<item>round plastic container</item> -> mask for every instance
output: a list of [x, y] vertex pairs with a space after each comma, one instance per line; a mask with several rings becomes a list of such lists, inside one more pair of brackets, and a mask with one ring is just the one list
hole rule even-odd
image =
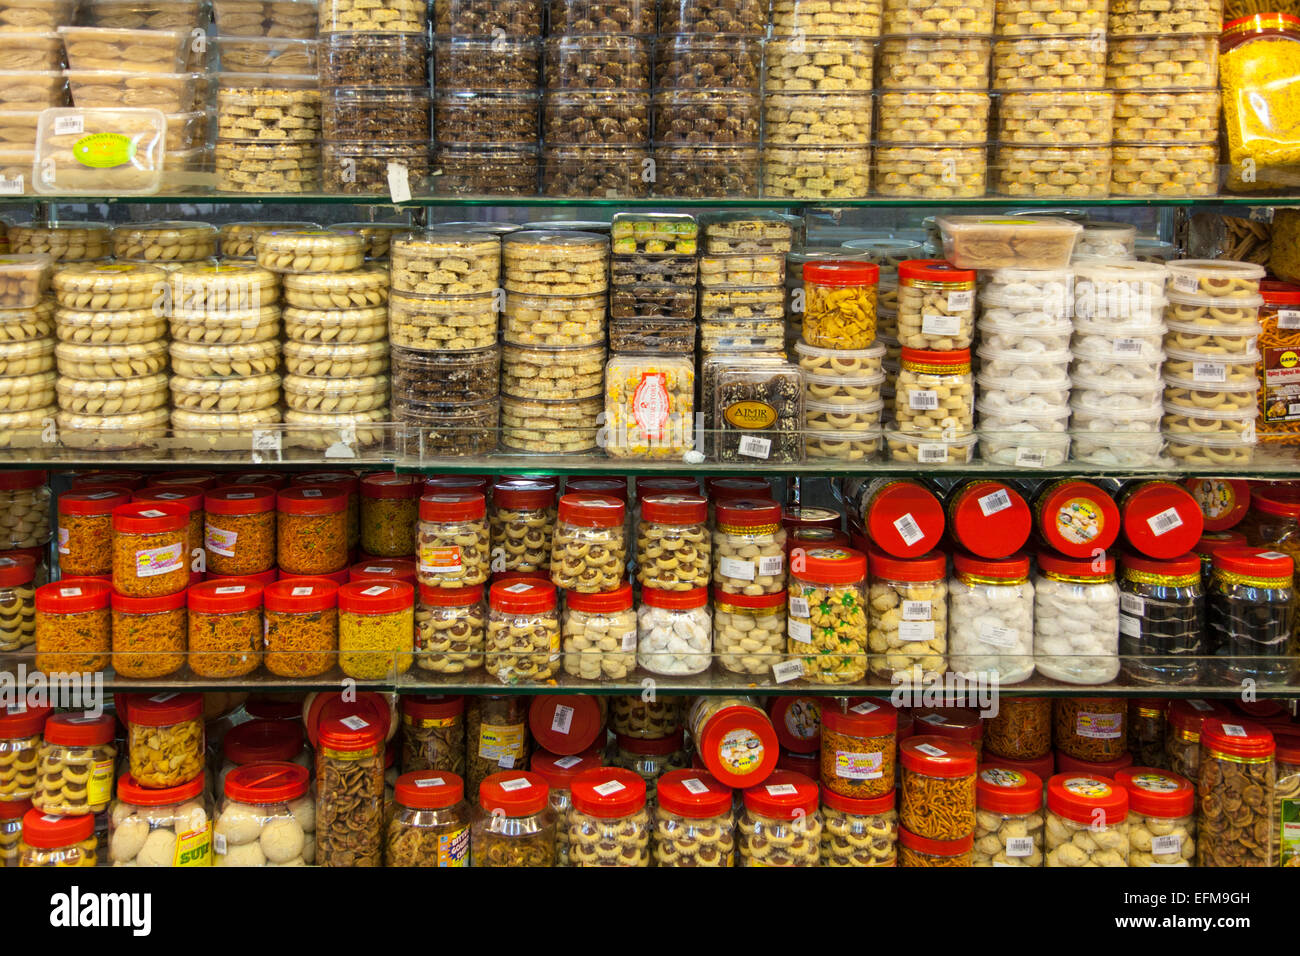
[[208, 571], [217, 575], [245, 575], [262, 573], [275, 565], [275, 490], [267, 486], [255, 485], [234, 485], [210, 489], [204, 496], [205, 530], [205, 551]]
[[328, 711], [324, 712], [317, 731], [316, 788], [317, 800], [315, 853], [317, 865], [328, 867], [381, 866], [384, 840], [385, 794], [385, 725], [381, 722], [372, 722], [347, 706], [338, 711], [344, 716], [334, 716]]
[[637, 618], [633, 608], [632, 586], [624, 584], [612, 591], [587, 594], [575, 592], [567, 594], [562, 625], [563, 665], [565, 672], [573, 676], [592, 680], [608, 678], [624, 679], [636, 668]]
[[556, 587], [549, 582], [527, 578], [507, 578], [493, 583], [489, 591], [486, 667], [489, 674], [505, 684], [522, 680], [543, 680], [554, 675], [559, 668], [561, 641]]
[[30, 801], [36, 810], [48, 815], [96, 814], [106, 809], [112, 797], [116, 748], [112, 745], [116, 723], [113, 716], [70, 713], [49, 716], [45, 723], [42, 742], [38, 754], [38, 786]]
[[113, 866], [141, 865], [175, 867], [205, 867], [212, 864], [212, 805], [206, 794], [206, 777], [202, 775], [187, 783], [165, 788], [145, 788], [128, 774], [118, 780], [117, 797], [109, 816], [108, 856]]
[[43, 586], [35, 591], [35, 667], [47, 673], [97, 672], [109, 666], [111, 646], [111, 614], [109, 609], [112, 589], [108, 582], [92, 578], [73, 578]]
[[1063, 478], [1044, 487], [1035, 499], [1034, 508], [1036, 528], [1046, 543], [1063, 555], [1076, 558], [1091, 558], [1095, 552], [1108, 550], [1121, 532], [1119, 511], [1111, 496], [1090, 482]]
[[1233, 682], [1251, 680], [1263, 686], [1289, 682], [1296, 667], [1289, 657], [1295, 652], [1294, 563], [1289, 555], [1256, 547], [1227, 546], [1214, 550], [1212, 561], [1213, 569], [1209, 591], [1207, 621], [1208, 653], [1216, 657], [1214, 665], [1221, 679]]
[[658, 804], [655, 816], [654, 863], [660, 867], [727, 867], [734, 864], [735, 846], [735, 823], [733, 811], [733, 791], [703, 771], [679, 769], [668, 772], [658, 782]]
[[617, 499], [586, 493], [570, 494], [560, 497], [550, 565], [551, 579], [557, 587], [588, 593], [610, 589], [622, 583], [626, 570], [627, 548], [625, 520], [627, 506]]
[[873, 579], [867, 596], [870, 626], [869, 641], [873, 673], [896, 683], [918, 681], [927, 673], [942, 673], [946, 668], [948, 607], [945, 557], [940, 552], [913, 558], [897, 558], [872, 550], [869, 560]]
[[957, 269], [942, 260], [911, 260], [898, 265], [898, 341], [906, 349], [946, 352], [970, 348], [973, 339], [975, 307], [975, 275], [973, 271]]
[[203, 774], [205, 746], [202, 694], [161, 693], [152, 696], [132, 695], [126, 705], [124, 715], [127, 731], [127, 745], [131, 778], [143, 787], [152, 789], [175, 787], [199, 778]]
[[1154, 559], [1125, 554], [1119, 583], [1121, 608], [1120, 629], [1120, 650], [1125, 675], [1138, 683], [1194, 684], [1202, 673], [1202, 662], [1196, 659], [1205, 653], [1205, 593], [1202, 581], [1201, 559], [1196, 554], [1188, 553], [1173, 558]]
[[471, 828], [471, 852], [473, 867], [548, 867], [556, 865], [556, 822], [548, 804], [548, 786], [542, 775], [521, 771], [507, 771], [493, 774], [484, 779], [479, 789], [479, 809]]
[[815, 782], [799, 774], [787, 771], [775, 771], [765, 782], [744, 790], [744, 808], [739, 821], [739, 865], [746, 867], [761, 866], [796, 867], [818, 866], [820, 862], [820, 845], [823, 825], [819, 808], [819, 790]]
[[120, 488], [103, 487], [79, 491], [68, 491], [58, 497], [58, 535], [59, 563], [62, 574], [66, 576], [92, 576], [111, 575], [113, 569], [112, 556], [112, 515], [116, 508], [130, 501], [130, 491]]
[[1033, 640], [1034, 589], [1029, 580], [1029, 560], [1022, 554], [996, 559], [986, 559], [960, 553], [954, 556], [954, 575], [948, 582], [950, 619], [949, 646], [952, 669], [965, 673], [980, 672], [996, 675], [1000, 684], [1013, 684], [1027, 679], [1034, 671]]
[[137, 504], [120, 505], [113, 510], [113, 582], [116, 592], [132, 597], [160, 596], [181, 591], [188, 585], [190, 573], [188, 548], [189, 508], [163, 502], [144, 502]]
[[975, 839], [972, 866], [1009, 866], [1040, 867], [1043, 862], [1043, 838], [1044, 816], [1042, 810], [1044, 783], [1038, 776], [1030, 772], [990, 767], [981, 769], [976, 784], [976, 812]]
[[353, 678], [373, 680], [404, 673], [412, 664], [414, 653], [414, 588], [406, 582], [365, 580], [346, 584], [339, 588], [337, 596], [339, 615], [339, 665], [345, 675]]
[[246, 675], [256, 670], [261, 662], [265, 628], [262, 612], [263, 600], [262, 585], [249, 581], [215, 578], [195, 585], [187, 591], [188, 621], [188, 664], [191, 671], [204, 677], [232, 677]]
[[[1108, 778], [1097, 775], [1088, 776], [1075, 772], [1054, 775], [1048, 782], [1047, 791], [1048, 810], [1045, 833], [1047, 854], [1046, 867], [1127, 866], [1129, 853], [1128, 792]], [[1087, 840], [1079, 840], [1079, 834], [1086, 834]]]
[[1117, 771], [1113, 781], [1128, 792], [1130, 812], [1129, 827], [1129, 867], [1190, 866], [1196, 857], [1196, 792], [1191, 783], [1181, 776], [1154, 767], [1131, 767]]
[[701, 696], [693, 702], [686, 721], [699, 756], [710, 773], [726, 786], [743, 787], [767, 778], [779, 758], [779, 741], [770, 719], [753, 697], [719, 697]]
[[46, 815], [35, 808], [24, 814], [21, 835], [18, 867], [92, 867], [97, 865], [98, 839], [94, 832], [96, 819], [91, 815], [63, 816]]
[[1119, 593], [1114, 580], [1114, 559], [1106, 558], [1103, 563], [1091, 558], [1070, 558], [1047, 552], [1038, 554], [1039, 575], [1035, 583], [1034, 649], [1037, 669], [1043, 675], [1069, 683], [1094, 684], [1110, 682], [1118, 675]]
[[818, 683], [853, 683], [861, 680], [867, 669], [868, 635], [866, 607], [867, 557], [860, 552], [848, 549], [815, 548], [792, 555], [792, 568], [788, 590], [787, 654], [802, 659], [805, 679]]
[[35, 595], [37, 572], [34, 558], [19, 551], [0, 556], [0, 651], [19, 651], [29, 647], [35, 642]]

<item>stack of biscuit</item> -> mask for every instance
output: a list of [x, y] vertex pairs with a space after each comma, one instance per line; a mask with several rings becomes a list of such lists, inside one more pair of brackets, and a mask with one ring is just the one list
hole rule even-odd
[[17, 444], [14, 431], [39, 430], [41, 421], [52, 417], [55, 392], [53, 303], [45, 297], [53, 267], [51, 255], [44, 253], [9, 256], [0, 268], [0, 439], [11, 447]]

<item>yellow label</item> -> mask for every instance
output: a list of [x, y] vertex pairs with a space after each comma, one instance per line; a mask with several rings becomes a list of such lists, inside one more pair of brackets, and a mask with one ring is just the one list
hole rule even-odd
[[101, 133], [85, 136], [75, 142], [72, 148], [74, 159], [81, 165], [92, 168], [107, 169], [130, 164], [134, 158], [136, 147], [131, 137], [116, 133]]
[[719, 744], [718, 755], [721, 763], [737, 776], [744, 776], [759, 769], [762, 763], [765, 749], [761, 739], [751, 731], [741, 728], [727, 733]]
[[726, 419], [733, 427], [754, 429], [770, 427], [777, 420], [777, 412], [775, 408], [767, 403], [756, 401], [741, 401], [728, 406], [724, 413]]
[[174, 855], [173, 867], [201, 867], [210, 866], [212, 862], [211, 844], [212, 840], [212, 825], [209, 821], [203, 828], [180, 833], [177, 838]]
[[481, 724], [478, 745], [478, 754], [481, 759], [499, 762], [504, 758], [521, 759], [524, 754], [524, 746], [526, 729], [525, 724], [495, 725]]
[[403, 718], [403, 722], [410, 726], [424, 729], [449, 727], [455, 724], [459, 718], [454, 717], [444, 718], [428, 718], [414, 719], [404, 713]]
[[112, 787], [114, 771], [114, 759], [92, 761], [87, 787], [87, 801], [91, 806], [108, 804], [112, 797]]
[[464, 827], [445, 834], [439, 834], [437, 841], [437, 849], [436, 866], [440, 868], [447, 867], [467, 867], [469, 863], [469, 827]]

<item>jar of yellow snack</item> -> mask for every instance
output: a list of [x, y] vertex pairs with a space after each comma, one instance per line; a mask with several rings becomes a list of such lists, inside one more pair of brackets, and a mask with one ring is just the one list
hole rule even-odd
[[333, 667], [337, 656], [338, 638], [337, 585], [325, 578], [295, 577], [267, 585], [264, 591], [265, 625], [265, 664], [270, 673], [284, 677], [311, 677], [325, 673]]
[[261, 662], [264, 635], [262, 586], [257, 583], [216, 577], [195, 585], [187, 591], [189, 669], [199, 676], [220, 678], [244, 676], [256, 670]]
[[188, 546], [189, 508], [165, 502], [141, 502], [118, 506], [113, 513], [113, 586], [118, 593], [134, 597], [157, 596], [179, 592], [188, 585], [190, 574]]
[[90, 814], [71, 816], [52, 816], [33, 808], [23, 816], [22, 834], [18, 867], [93, 867], [97, 865], [98, 838], [95, 833], [95, 816]]
[[898, 266], [898, 341], [904, 349], [921, 349], [942, 352], [969, 348], [973, 340], [975, 309], [975, 270], [958, 269], [942, 260], [908, 260]]
[[876, 332], [876, 299], [880, 268], [872, 263], [860, 262], [828, 261], [805, 263], [803, 270], [805, 294], [803, 324], [803, 339], [811, 345], [824, 348], [855, 350], [866, 349], [872, 345]]
[[100, 487], [65, 492], [58, 498], [58, 546], [60, 571], [65, 576], [99, 576], [112, 574], [112, 537], [113, 513], [115, 509], [130, 502], [130, 493], [125, 489], [114, 487]]
[[111, 651], [111, 620], [110, 603], [112, 588], [106, 581], [90, 578], [68, 578], [43, 586], [35, 592], [35, 667], [47, 673], [98, 672], [109, 666]]
[[119, 676], [133, 678], [152, 678], [173, 674], [185, 664], [187, 645], [187, 594], [183, 591], [175, 594], [152, 597], [130, 597], [116, 593], [112, 595], [113, 668]]
[[340, 669], [349, 677], [372, 680], [390, 678], [409, 669], [414, 659], [414, 588], [408, 582], [365, 580], [342, 585], [338, 592]]
[[911, 834], [933, 840], [958, 840], [974, 834], [976, 822], [976, 781], [977, 759], [975, 749], [967, 744], [937, 736], [923, 735], [908, 738], [899, 745], [899, 759], [902, 765], [899, 810], [901, 827]]
[[322, 486], [286, 488], [277, 493], [277, 565], [282, 574], [303, 575], [320, 575], [334, 573], [346, 567], [348, 562], [347, 532], [346, 525], [347, 497], [345, 490]]
[[478, 789], [479, 810], [471, 828], [471, 854], [473, 867], [553, 867], [556, 861], [556, 819], [549, 806], [549, 788], [545, 778], [538, 774], [519, 770], [511, 770], [492, 774], [482, 781]]
[[[1260, 13], [1226, 23], [1219, 41], [1223, 115], [1231, 170], [1235, 171], [1229, 186], [1243, 191], [1266, 190], [1271, 186], [1288, 186], [1300, 161], [1300, 145], [1292, 129], [1294, 76], [1300, 63], [1300, 18], [1287, 13]], [[1239, 172], [1249, 167], [1253, 175], [1244, 178]]]
[[855, 683], [862, 679], [867, 670], [866, 556], [858, 551], [836, 548], [819, 548], [792, 555], [788, 601], [787, 632], [789, 636], [787, 654], [802, 659], [805, 679], [818, 683]]
[[127, 727], [127, 739], [130, 773], [141, 785], [152, 788], [174, 787], [192, 780], [203, 774], [205, 749], [202, 694], [165, 692], [150, 696], [132, 695], [128, 698], [123, 716]]

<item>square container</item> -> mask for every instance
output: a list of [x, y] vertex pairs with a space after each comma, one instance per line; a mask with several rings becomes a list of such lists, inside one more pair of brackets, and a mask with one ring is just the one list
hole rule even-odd
[[60, 27], [58, 32], [63, 41], [69, 68], [75, 70], [103, 70], [139, 73], [176, 73], [186, 69], [189, 31], [141, 30], [119, 29], [104, 27]]
[[39, 172], [33, 184], [38, 193], [72, 195], [147, 195], [157, 191], [161, 181], [164, 144], [167, 128], [165, 116], [156, 109], [73, 109], [48, 109], [41, 114], [37, 130], [36, 167]]

